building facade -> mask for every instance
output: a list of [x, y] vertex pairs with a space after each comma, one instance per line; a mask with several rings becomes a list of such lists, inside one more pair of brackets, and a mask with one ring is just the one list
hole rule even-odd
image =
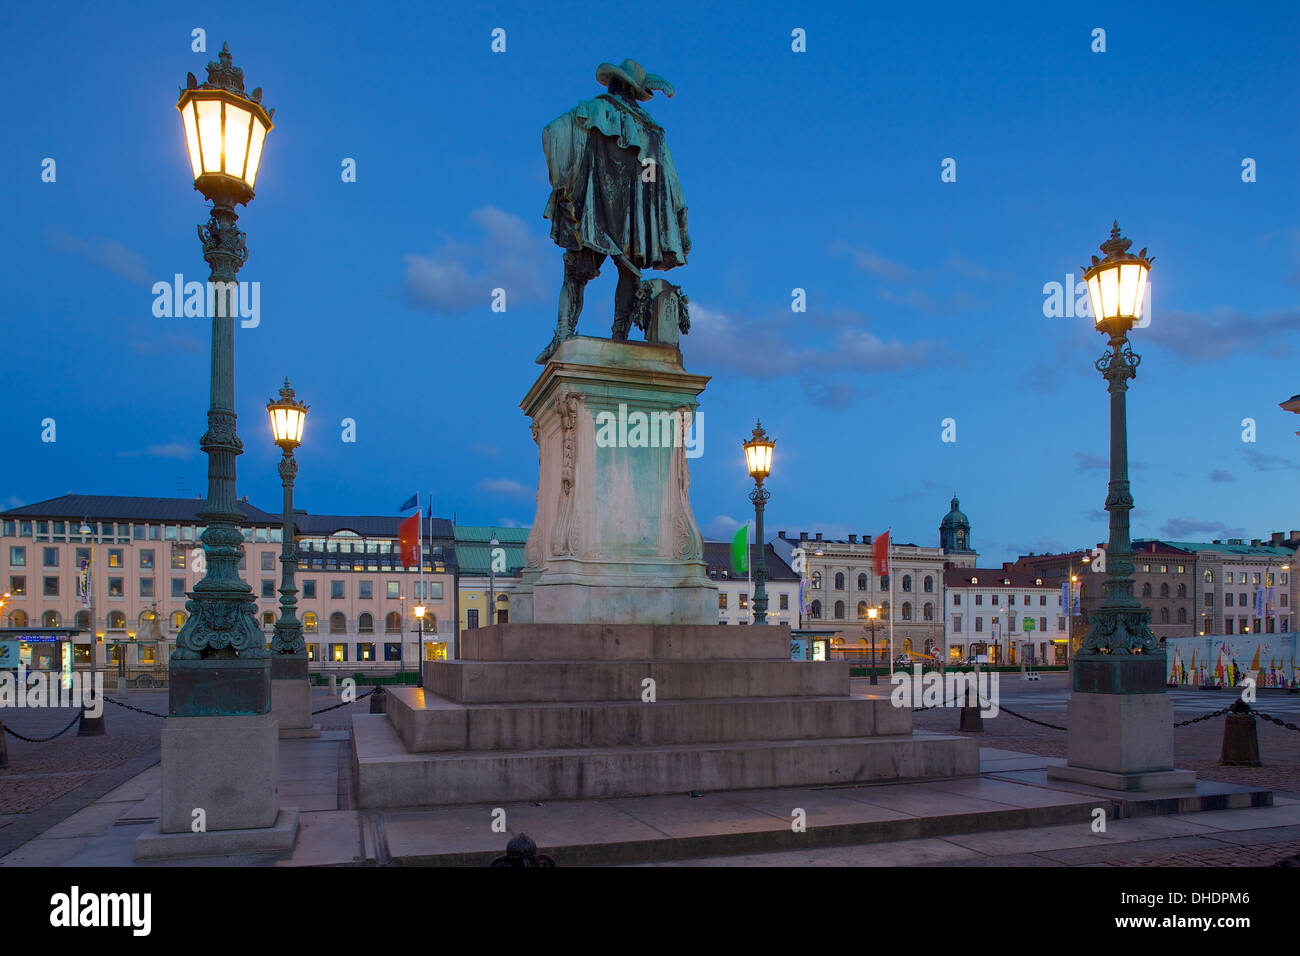
[[941, 548], [928, 548], [908, 543], [890, 543], [890, 564], [895, 579], [891, 605], [889, 576], [874, 573], [872, 535], [849, 534], [846, 540], [835, 540], [801, 531], [799, 539], [788, 538], [783, 530], [773, 544], [783, 550], [787, 563], [794, 561], [794, 551], [799, 548], [806, 563], [805, 610], [800, 627], [829, 635], [832, 657], [856, 659], [870, 655], [872, 628], [867, 611], [873, 606], [880, 611], [874, 627], [876, 659], [888, 659], [890, 644], [890, 619], [892, 614], [894, 655], [930, 655], [943, 641], [942, 606], [942, 583], [946, 557]]
[[[128, 676], [143, 671], [165, 674], [169, 652], [187, 615], [187, 595], [204, 575], [202, 499], [68, 495], [0, 513], [0, 575], [8, 597], [3, 624], [11, 629], [48, 623], [77, 628], [72, 644], [73, 666], [89, 668], [93, 646], [98, 668], [120, 667]], [[296, 511], [298, 613], [314, 671], [397, 670], [401, 664], [412, 668], [419, 655], [419, 632], [412, 609], [419, 600], [419, 569], [401, 566], [397, 540], [400, 518], [380, 516], [325, 516]], [[283, 517], [255, 508], [242, 499], [244, 546], [238, 570], [251, 587], [268, 646], [279, 611]], [[453, 632], [455, 560], [450, 522], [436, 518], [426, 524], [424, 551], [425, 657], [442, 653]], [[78, 591], [82, 564], [90, 562], [90, 601]]]
[[[509, 623], [509, 595], [520, 582], [525, 561], [524, 547], [531, 528], [493, 528], [456, 525], [455, 530], [457, 562], [461, 573], [458, 580], [460, 632], [494, 623]], [[494, 602], [496, 607], [495, 617], [489, 610]], [[490, 544], [493, 537], [497, 539], [497, 546]]]
[[1261, 539], [1231, 539], [1206, 542], [1163, 542], [1195, 555], [1194, 593], [1195, 625], [1185, 635], [1227, 635], [1289, 632], [1294, 629], [1295, 586], [1291, 569], [1299, 555], [1300, 536], [1288, 538], [1277, 532], [1266, 545]]
[[[1150, 627], [1160, 640], [1192, 634], [1195, 620], [1195, 604], [1196, 554], [1169, 542], [1153, 540], [1133, 541], [1134, 596], [1151, 611]], [[1099, 545], [1097, 549], [1053, 554], [1021, 556], [1013, 565], [1022, 572], [1042, 578], [1058, 588], [1072, 575], [1077, 577], [1078, 604], [1072, 630], [1075, 649], [1080, 645], [1088, 624], [1104, 597], [1102, 585], [1106, 579], [1105, 548]]]
[[[737, 625], [753, 624], [752, 582], [748, 573], [739, 575], [733, 573], [730, 542], [704, 542], [704, 555], [708, 576], [718, 586], [718, 624]], [[799, 578], [772, 545], [767, 544], [764, 553], [767, 575], [765, 589], [768, 599], [767, 624], [787, 624], [792, 628], [799, 628], [798, 594], [799, 590]], [[757, 558], [757, 544], [749, 544], [750, 567], [754, 568]]]
[[944, 573], [945, 603], [945, 658], [951, 663], [980, 657], [991, 663], [1011, 665], [1036, 663], [1050, 665], [1067, 664], [1068, 625], [1060, 588], [1040, 576], [1025, 572], [1006, 562], [1001, 568], [953, 567]]

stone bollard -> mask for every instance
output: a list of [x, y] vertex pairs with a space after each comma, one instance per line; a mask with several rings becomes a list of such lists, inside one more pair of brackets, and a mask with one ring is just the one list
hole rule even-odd
[[331, 673], [329, 676], [329, 692], [332, 697], [338, 697], [337, 682], [337, 678], [335, 674]]
[[0, 721], [0, 768], [7, 766], [9, 762], [7, 752], [6, 734], [4, 730], [4, 726], [2, 721]]
[[370, 707], [369, 712], [372, 714], [386, 714], [386, 703], [387, 694], [383, 687], [377, 685], [370, 697]]
[[[960, 708], [960, 715], [959, 732], [983, 732], [983, 722], [977, 694], [979, 671], [977, 667], [974, 673], [974, 689], [968, 686], [966, 699], [968, 703]], [[974, 698], [974, 705], [971, 704]]]
[[1226, 717], [1225, 722], [1220, 765], [1257, 767], [1262, 765], [1259, 752], [1257, 727], [1256, 720], [1249, 705], [1239, 699], [1230, 708], [1232, 712]]
[[102, 699], [100, 705], [100, 714], [97, 718], [88, 716], [85, 705], [82, 708], [79, 721], [78, 736], [98, 736], [106, 734], [105, 718]]

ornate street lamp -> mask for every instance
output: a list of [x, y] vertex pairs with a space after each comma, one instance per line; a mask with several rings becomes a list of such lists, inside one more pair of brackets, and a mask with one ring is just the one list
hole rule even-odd
[[[260, 88], [245, 96], [242, 70], [233, 66], [228, 48], [224, 43], [218, 61], [208, 63], [208, 81], [200, 86], [191, 73], [178, 101], [196, 189], [213, 203], [209, 221], [198, 228], [213, 291], [210, 402], [207, 430], [199, 442], [209, 461], [208, 495], [199, 516], [207, 522], [202, 537], [207, 571], [186, 602], [189, 615], [178, 636], [172, 661], [270, 657], [256, 618], [256, 605], [250, 586], [239, 577], [237, 567], [242, 551], [242, 516], [236, 498], [236, 457], [243, 452], [237, 433], [234, 403], [233, 318], [236, 311], [236, 275], [248, 257], [244, 234], [236, 226], [236, 205], [250, 202], [273, 112], [262, 108]], [[265, 712], [265, 707], [245, 700], [242, 704], [227, 700], [219, 709], [232, 708], [237, 712]]]
[[760, 422], [756, 422], [751, 439], [743, 443], [749, 475], [754, 479], [756, 488], [748, 494], [754, 504], [756, 513], [756, 538], [758, 553], [754, 577], [756, 584], [753, 599], [754, 621], [755, 625], [766, 625], [768, 599], [765, 588], [766, 573], [763, 532], [763, 518], [765, 505], [771, 494], [762, 485], [771, 472], [774, 441], [767, 437]]
[[1173, 705], [1166, 691], [1165, 654], [1149, 626], [1150, 612], [1134, 598], [1129, 514], [1134, 504], [1128, 479], [1126, 392], [1141, 359], [1128, 346], [1128, 333], [1140, 319], [1150, 262], [1145, 249], [1136, 255], [1129, 254], [1130, 241], [1121, 237], [1117, 222], [1101, 248], [1106, 258], [1093, 257], [1091, 266], [1084, 269], [1097, 329], [1108, 338], [1109, 350], [1094, 364], [1107, 381], [1110, 398], [1110, 479], [1105, 508], [1109, 514], [1109, 539], [1102, 601], [1089, 618], [1089, 626], [1075, 659], [1068, 713], [1067, 764], [1048, 768], [1048, 777], [1121, 791], [1193, 786], [1196, 774], [1173, 768]]
[[1094, 615], [1078, 655], [1075, 686], [1092, 686], [1099, 677], [1105, 687], [1108, 677], [1130, 684], [1116, 668], [1121, 660], [1137, 668], [1123, 673], [1151, 691], [1164, 690], [1163, 664], [1155, 659], [1159, 643], [1148, 625], [1150, 614], [1133, 596], [1129, 511], [1134, 507], [1128, 474], [1126, 400], [1129, 379], [1134, 378], [1141, 358], [1130, 350], [1127, 335], [1140, 318], [1151, 260], [1146, 257], [1146, 248], [1136, 255], [1127, 253], [1132, 241], [1122, 238], [1116, 221], [1109, 239], [1100, 245], [1106, 258], [1092, 257], [1092, 264], [1084, 272], [1097, 329], [1108, 337], [1110, 349], [1094, 364], [1108, 382], [1111, 410], [1110, 479], [1105, 508], [1109, 514], [1109, 542], [1107, 550], [1107, 580], [1102, 584], [1104, 598]]
[[273, 439], [283, 452], [278, 468], [283, 488], [282, 575], [280, 593], [281, 616], [275, 624], [271, 650], [276, 655], [306, 655], [306, 646], [302, 636], [302, 626], [296, 615], [296, 595], [295, 576], [297, 560], [293, 518], [293, 485], [299, 468], [293, 453], [301, 443], [308, 406], [295, 399], [295, 394], [286, 377], [277, 400], [271, 399], [267, 405]]

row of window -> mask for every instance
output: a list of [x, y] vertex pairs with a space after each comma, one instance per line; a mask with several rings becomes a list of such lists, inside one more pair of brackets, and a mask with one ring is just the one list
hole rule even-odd
[[[20, 537], [41, 540], [64, 540], [74, 542], [85, 542], [93, 539], [96, 543], [143, 541], [197, 541], [205, 526], [171, 524], [167, 525], [123, 522], [86, 522], [90, 530], [88, 534], [81, 534], [82, 521], [15, 520], [4, 521], [3, 530], [5, 537]], [[243, 540], [254, 543], [278, 543], [282, 541], [282, 529], [278, 527], [243, 527]]]
[[[778, 596], [778, 604], [779, 610], [789, 610], [789, 593], [780, 593]], [[727, 593], [723, 591], [719, 591], [718, 598], [718, 606], [720, 610], [726, 610], [728, 607], [728, 597]], [[743, 610], [749, 607], [747, 592], [741, 592], [738, 597], [738, 608]]]
[[[953, 615], [953, 633], [959, 633], [963, 632], [963, 622], [962, 615]], [[1048, 630], [1048, 617], [1044, 616], [1037, 619], [1037, 631], [1041, 633]], [[984, 632], [984, 620], [983, 616], [976, 616], [975, 621], [975, 632]], [[1064, 615], [1058, 615], [1056, 631], [1065, 632], [1065, 619]], [[1016, 619], [1015, 615], [1009, 615], [1009, 631], [1016, 631]], [[1028, 617], [1021, 620], [1027, 620], [1032, 623], [1033, 617]], [[1027, 632], [1035, 630], [1031, 627]]]
[[[846, 575], [842, 572], [837, 572], [834, 576], [834, 590], [846, 590]], [[822, 571], [813, 571], [811, 575], [811, 588], [816, 589], [821, 589], [823, 585]], [[869, 589], [869, 583], [868, 574], [860, 573], [857, 577], [857, 590], [864, 591]], [[913, 588], [913, 577], [909, 574], [903, 574], [901, 581], [901, 587], [904, 592], [911, 592]], [[934, 577], [927, 575], [922, 582], [922, 590], [926, 593], [934, 593]], [[889, 579], [886, 574], [880, 578], [880, 591], [889, 591]]]
[[[1226, 571], [1225, 576], [1225, 584], [1246, 584], [1274, 586], [1274, 574], [1270, 571], [1265, 573], [1257, 572], [1240, 572]], [[1281, 585], [1286, 586], [1289, 582], [1289, 573], [1280, 571], [1278, 578]], [[1203, 578], [1206, 583], [1213, 583], [1214, 575], [1212, 570], [1206, 569], [1203, 573]]]
[[[1279, 632], [1287, 632], [1289, 621], [1285, 615], [1279, 618], [1269, 617], [1264, 620], [1264, 627], [1260, 626], [1261, 622], [1259, 618], [1254, 618], [1252, 627], [1252, 617], [1237, 617], [1237, 629], [1239, 633], [1275, 633], [1275, 622]], [[1224, 634], [1234, 634], [1234, 618], [1224, 616]]]
[[[809, 617], [815, 619], [822, 619], [823, 613], [823, 606], [821, 600], [813, 600], [810, 606]], [[833, 606], [833, 620], [845, 620], [846, 605], [844, 601], [836, 601]], [[913, 605], [909, 602], [904, 602], [901, 606], [901, 621], [913, 621]], [[922, 609], [922, 621], [934, 621], [934, 605], [930, 602], [926, 602]], [[869, 620], [868, 613], [868, 604], [864, 602], [858, 602], [857, 609], [857, 616], [859, 620]], [[889, 614], [889, 601], [884, 601], [881, 606], [880, 616], [882, 620], [887, 621]], [[786, 609], [783, 603], [781, 609]]]
[[[962, 592], [952, 592], [953, 607], [962, 605]], [[974, 596], [974, 604], [978, 606], [983, 604], [983, 594], [977, 592]], [[1007, 594], [1007, 606], [1016, 606], [1016, 596], [1013, 594]], [[1039, 594], [1038, 606], [1047, 606], [1047, 594]], [[1032, 595], [1025, 594], [1023, 598], [1022, 606], [1030, 606], [1032, 602]], [[990, 603], [994, 606], [998, 606], [1000, 595], [992, 594]], [[1056, 595], [1056, 602], [1059, 608], [1061, 604], [1060, 595]]]
[[[106, 616], [106, 629], [112, 631], [125, 631], [127, 623], [126, 616], [122, 611], [110, 611]], [[347, 633], [347, 618], [342, 612], [333, 612], [328, 619], [328, 633]], [[403, 628], [403, 617], [397, 612], [391, 612], [384, 617], [384, 633], [401, 633]], [[8, 627], [21, 628], [30, 626], [27, 612], [16, 608], [7, 616]], [[357, 631], [362, 634], [375, 632], [375, 619], [372, 614], [364, 612], [357, 617]], [[321, 625], [316, 612], [306, 611], [301, 618], [305, 633], [317, 633]], [[62, 627], [62, 617], [57, 611], [47, 610], [41, 614], [41, 627]], [[73, 626], [83, 630], [90, 630], [90, 613], [84, 610], [76, 613]], [[169, 618], [170, 630], [179, 631], [187, 618], [183, 611], [175, 611]], [[434, 633], [437, 629], [437, 616], [427, 611], [424, 618], [424, 629]], [[270, 629], [274, 627], [276, 615], [273, 611], [262, 612], [261, 621], [264, 628]], [[141, 613], [138, 623], [142, 629], [151, 612], [147, 611]]]
[[[438, 601], [443, 600], [443, 581], [426, 581], [422, 590], [419, 581], [411, 582], [415, 600]], [[42, 597], [60, 597], [60, 578], [56, 576], [42, 576]], [[109, 575], [106, 580], [108, 598], [124, 598], [124, 577]], [[157, 596], [155, 578], [143, 577], [138, 580], [138, 597], [151, 599]], [[27, 595], [26, 575], [10, 574], [8, 591], [15, 596]], [[374, 581], [362, 580], [357, 582], [357, 599], [369, 600], [374, 598]], [[279, 585], [277, 579], [261, 579], [261, 597], [271, 599], [275, 597]], [[317, 595], [317, 580], [307, 579], [300, 582], [303, 599], [315, 599]], [[345, 599], [345, 580], [330, 580], [330, 599]], [[185, 597], [186, 582], [184, 578], [171, 578], [171, 597]], [[387, 599], [401, 599], [401, 581], [386, 581], [386, 594]], [[262, 570], [273, 570], [273, 565], [269, 567], [266, 558], [274, 559], [274, 554], [263, 555]], [[152, 568], [152, 562], [147, 567]]]

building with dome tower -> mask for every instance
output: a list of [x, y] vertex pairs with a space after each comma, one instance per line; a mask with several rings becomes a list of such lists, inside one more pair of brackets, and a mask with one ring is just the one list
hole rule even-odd
[[940, 548], [947, 559], [950, 568], [975, 567], [978, 556], [971, 543], [971, 531], [969, 519], [959, 508], [959, 500], [955, 494], [950, 503], [950, 510], [942, 520], [940, 526]]

